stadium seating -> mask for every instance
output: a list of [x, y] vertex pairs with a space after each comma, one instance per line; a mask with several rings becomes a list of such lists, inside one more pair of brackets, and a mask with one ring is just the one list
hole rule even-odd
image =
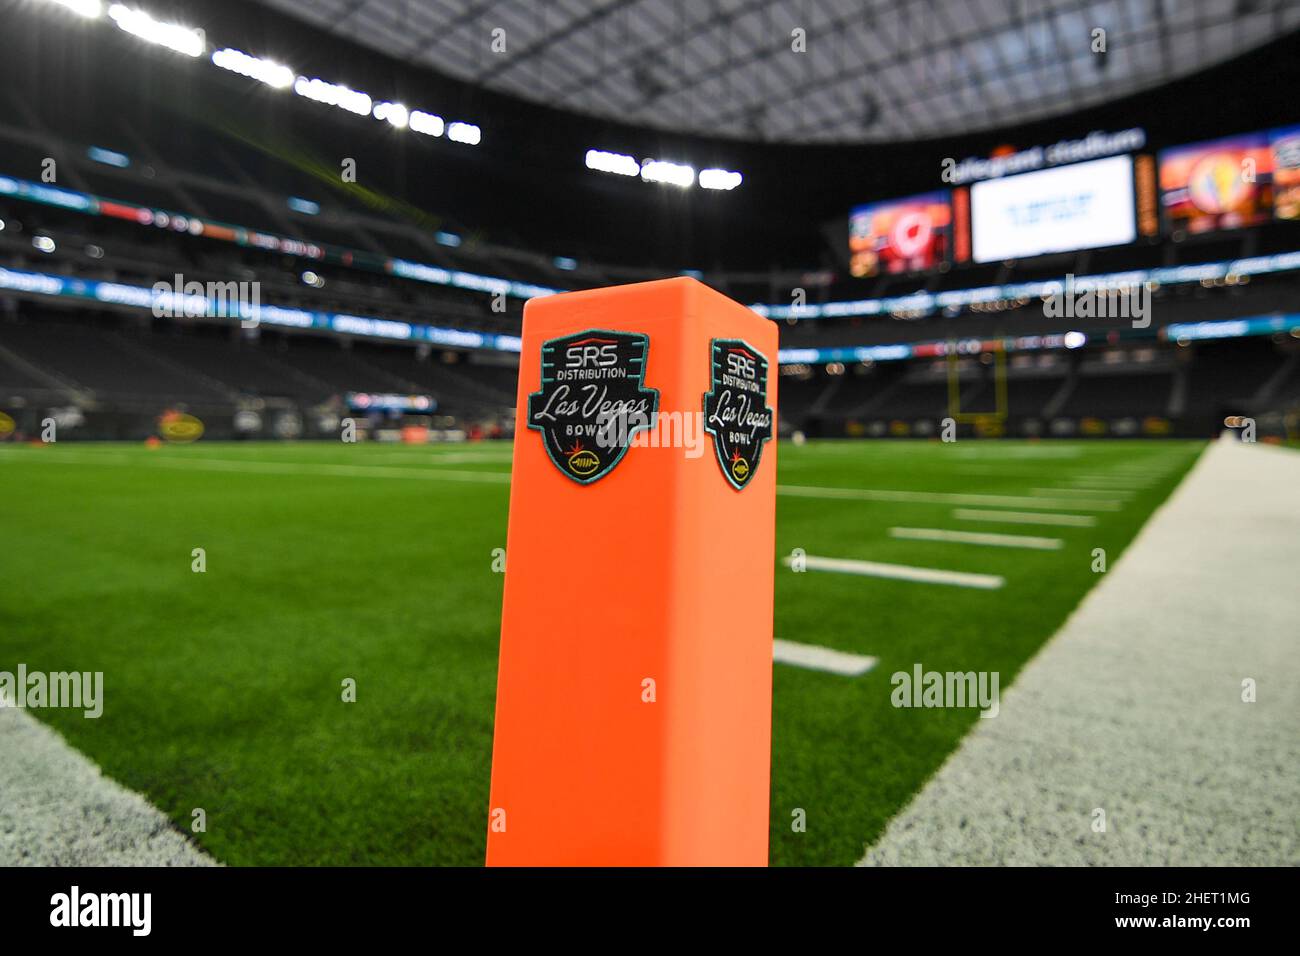
[[[618, 253], [572, 270], [533, 246], [481, 240], [474, 227], [409, 207], [398, 193], [346, 187], [303, 154], [192, 118], [175, 120], [192, 127], [164, 139], [79, 110], [74, 123], [43, 121], [9, 91], [1, 91], [0, 173], [35, 182], [47, 156], [59, 160], [58, 187], [146, 207], [148, 224], [0, 195], [0, 267], [148, 287], [180, 274], [188, 281], [257, 280], [262, 301], [286, 308], [509, 336], [520, 333], [522, 295], [492, 298], [491, 285], [424, 281], [420, 269], [560, 289], [673, 275], [683, 263], [620, 265]], [[1086, 350], [1014, 353], [1001, 386], [994, 367], [963, 359], [957, 408], [952, 408], [944, 361], [845, 361], [801, 366], [782, 378], [780, 429], [827, 436], [892, 433], [931, 434], [944, 416], [990, 414], [1025, 433], [1061, 418], [1061, 434], [1075, 434], [1078, 420], [1168, 419], [1172, 434], [1212, 434], [1227, 410], [1280, 416], [1300, 402], [1299, 341], [1289, 338], [1175, 344], [1160, 336], [1163, 327], [1287, 311], [1300, 293], [1300, 281], [1286, 274], [1256, 276], [1249, 284], [1183, 283], [1155, 289], [1144, 362], [1128, 361], [1116, 347], [1129, 331], [1111, 318], [1072, 319], [1070, 326], [1089, 337]], [[512, 355], [387, 341], [263, 326], [255, 335], [226, 322], [172, 321], [84, 302], [49, 309], [38, 296], [0, 293], [0, 388], [32, 410], [45, 402], [93, 402], [81, 435], [94, 436], [96, 423], [181, 402], [224, 421], [249, 402], [274, 401], [305, 409], [357, 392], [428, 395], [444, 423], [468, 427], [510, 421], [516, 374]], [[854, 279], [835, 269], [822, 274], [711, 270], [706, 280], [743, 301], [778, 303], [791, 286], [806, 284], [809, 304], [930, 294], [1083, 275], [1219, 261], [1290, 251], [1295, 241], [1274, 231], [1249, 230], [1195, 237], [1176, 245], [1135, 245], [933, 272]], [[874, 316], [829, 316], [781, 323], [782, 348], [816, 350], [1001, 339], [1063, 333], [1062, 322], [1031, 297], [916, 315], [900, 309]], [[265, 232], [297, 244], [272, 248], [188, 233], [189, 216]], [[88, 158], [97, 142], [133, 154], [138, 160], [118, 169]], [[317, 215], [290, 206], [291, 196], [319, 204]], [[35, 236], [50, 236], [54, 249], [34, 251]], [[414, 278], [392, 264], [415, 263]]]

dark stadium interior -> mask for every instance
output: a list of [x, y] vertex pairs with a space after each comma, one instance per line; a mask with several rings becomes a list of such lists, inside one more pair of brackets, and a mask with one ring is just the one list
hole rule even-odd
[[[56, 160], [58, 188], [293, 239], [332, 252], [314, 257], [187, 233], [180, 218], [168, 228], [0, 194], [0, 264], [8, 269], [146, 287], [168, 280], [260, 283], [261, 301], [277, 306], [494, 335], [519, 335], [523, 297], [394, 275], [392, 260], [547, 289], [577, 289], [690, 273], [741, 302], [782, 306], [800, 289], [808, 305], [941, 293], [1077, 276], [1243, 260], [1300, 250], [1300, 224], [1280, 221], [1199, 235], [1145, 236], [1128, 245], [1014, 261], [944, 265], [919, 273], [853, 278], [848, 267], [846, 208], [937, 187], [940, 159], [1142, 125], [1149, 155], [1171, 145], [1285, 124], [1297, 118], [1286, 97], [1257, 96], [1260, 75], [1281, 89], [1300, 85], [1300, 38], [1293, 33], [1235, 60], [1155, 89], [1016, 128], [945, 139], [853, 145], [807, 145], [679, 135], [548, 109], [389, 59], [254, 3], [192, 3], [184, 11], [224, 43], [274, 51], [300, 66], [476, 117], [490, 132], [475, 148], [397, 132], [193, 62], [145, 55], [127, 34], [82, 35], [42, 8], [9, 11], [0, 46], [0, 175], [39, 184], [46, 159]], [[291, 327], [242, 329], [228, 319], [155, 317], [135, 306], [65, 295], [58, 299], [11, 284], [0, 292], [0, 401], [28, 436], [52, 409], [76, 406], [82, 412], [68, 437], [141, 438], [152, 416], [174, 406], [201, 413], [212, 437], [271, 437], [271, 425], [234, 431], [236, 412], [278, 407], [302, 422], [298, 435], [330, 434], [349, 393], [419, 394], [436, 399], [435, 427], [507, 435], [513, 430], [513, 353]], [[1086, 346], [1006, 356], [1006, 434], [1097, 434], [1094, 418], [1106, 434], [1211, 435], [1230, 406], [1280, 433], [1300, 391], [1300, 339], [1284, 333], [1222, 341], [1169, 340], [1165, 326], [1289, 313], [1300, 281], [1293, 270], [1162, 285], [1153, 291], [1150, 328], [1130, 331], [1111, 319], [1049, 318], [1037, 297], [912, 312], [898, 303], [875, 315], [772, 318], [780, 323], [782, 349], [822, 350], [1083, 332]], [[781, 431], [823, 436], [931, 435], [950, 408], [949, 359], [912, 357], [904, 361], [784, 362]], [[596, 144], [745, 170], [741, 190], [675, 192], [588, 171], [574, 159]], [[999, 366], [987, 350], [956, 362], [962, 411], [994, 410]], [[92, 146], [131, 158], [123, 169], [88, 157]], [[355, 184], [340, 180], [345, 157], [359, 170]], [[316, 204], [314, 213], [289, 208], [289, 196]]]

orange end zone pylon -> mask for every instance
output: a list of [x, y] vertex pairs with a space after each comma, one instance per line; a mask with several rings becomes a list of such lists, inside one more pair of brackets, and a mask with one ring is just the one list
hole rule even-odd
[[673, 279], [538, 298], [525, 307], [513, 465], [487, 846], [488, 866], [766, 865], [768, 839], [776, 466], [777, 328], [771, 322], [690, 278]]

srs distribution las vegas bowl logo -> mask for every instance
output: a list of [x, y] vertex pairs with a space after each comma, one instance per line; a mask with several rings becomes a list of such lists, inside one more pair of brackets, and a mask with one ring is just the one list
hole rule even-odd
[[711, 344], [712, 389], [704, 396], [705, 429], [713, 438], [718, 461], [727, 480], [737, 489], [744, 489], [757, 471], [764, 443], [771, 438], [773, 431], [773, 410], [766, 405], [768, 362], [759, 351], [741, 340], [714, 339]]
[[643, 386], [649, 339], [645, 334], [596, 330], [588, 330], [544, 342], [541, 352], [541, 391], [529, 394], [527, 427], [541, 431], [546, 452], [558, 469], [574, 481], [588, 485], [609, 473], [625, 454], [635, 433], [653, 426], [659, 403], [659, 391]]

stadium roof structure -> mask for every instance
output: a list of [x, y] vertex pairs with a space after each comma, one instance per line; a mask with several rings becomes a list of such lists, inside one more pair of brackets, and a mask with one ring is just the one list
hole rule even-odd
[[[670, 0], [481, 0], [464, 4], [445, 0], [260, 0], [268, 6], [408, 63], [504, 94], [586, 115], [657, 129], [766, 142], [848, 143], [928, 139], [975, 132], [1071, 112], [1164, 84], [1237, 56], [1300, 27], [1300, 5], [1283, 0], [935, 0], [812, 0], [799, 4], [768, 0], [717, 0], [703, 5]], [[1105, 30], [1105, 53], [1094, 52], [1097, 29]], [[797, 29], [803, 30], [804, 53], [795, 53]]]

